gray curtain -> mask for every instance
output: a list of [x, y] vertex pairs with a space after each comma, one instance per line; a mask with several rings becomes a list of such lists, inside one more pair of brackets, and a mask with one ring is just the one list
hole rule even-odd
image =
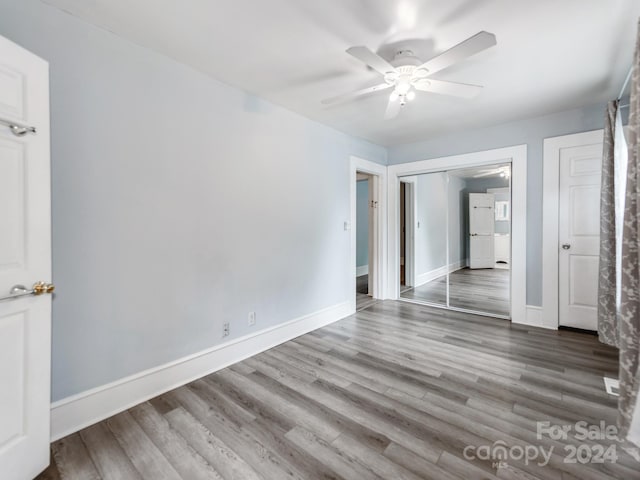
[[617, 315], [616, 268], [616, 249], [615, 192], [614, 180], [615, 176], [615, 127], [618, 104], [617, 100], [608, 103], [605, 119], [604, 138], [604, 147], [602, 164], [600, 212], [600, 252], [598, 294], [598, 333], [600, 341], [609, 345], [619, 347], [619, 332]]
[[621, 298], [619, 317], [619, 329], [620, 365], [619, 376], [620, 386], [619, 409], [619, 424], [621, 437], [626, 438], [633, 415], [640, 378], [639, 364], [640, 360], [640, 284], [638, 214], [638, 196], [640, 192], [640, 147], [639, 143], [640, 125], [640, 35], [637, 40], [633, 63], [633, 73], [631, 83], [630, 112], [627, 138], [629, 150], [624, 216], [622, 254]]

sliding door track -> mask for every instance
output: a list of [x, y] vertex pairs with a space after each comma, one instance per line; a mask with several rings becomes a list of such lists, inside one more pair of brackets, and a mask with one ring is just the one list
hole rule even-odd
[[503, 315], [495, 313], [479, 311], [472, 310], [451, 306], [433, 303], [428, 302], [414, 299], [409, 299], [401, 297], [397, 300], [408, 303], [421, 305], [452, 311], [471, 314], [488, 317], [506, 320], [511, 321], [511, 317], [507, 315]]

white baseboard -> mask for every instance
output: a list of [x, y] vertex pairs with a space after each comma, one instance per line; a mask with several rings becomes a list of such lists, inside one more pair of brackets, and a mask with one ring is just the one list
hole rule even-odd
[[557, 330], [557, 325], [552, 325], [545, 321], [542, 307], [530, 305], [526, 305], [526, 320], [517, 323], [525, 325], [535, 326], [537, 327], [555, 330]]
[[445, 275], [466, 267], [468, 264], [468, 260], [464, 259], [438, 268], [416, 276], [416, 283], [415, 287], [418, 287], [436, 279]]
[[351, 302], [347, 301], [322, 310], [252, 334], [228, 342], [166, 364], [66, 398], [53, 403], [51, 407], [51, 441], [57, 440], [163, 393], [176, 388], [299, 336], [334, 322], [354, 313], [354, 307]]
[[356, 277], [362, 276], [364, 275], [368, 275], [369, 269], [368, 265], [362, 265], [364, 266], [360, 266], [356, 267]]

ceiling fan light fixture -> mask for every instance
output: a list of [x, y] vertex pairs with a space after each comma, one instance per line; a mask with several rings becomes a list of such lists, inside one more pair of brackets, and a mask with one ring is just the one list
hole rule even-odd
[[408, 82], [402, 81], [397, 83], [396, 90], [399, 95], [405, 95], [410, 91], [411, 87], [410, 83]]
[[391, 92], [390, 97], [389, 96], [390, 101], [397, 101], [399, 97], [399, 95], [397, 91], [395, 90]]
[[416, 95], [415, 91], [414, 90], [410, 90], [406, 95], [407, 100], [411, 101], [415, 99]]

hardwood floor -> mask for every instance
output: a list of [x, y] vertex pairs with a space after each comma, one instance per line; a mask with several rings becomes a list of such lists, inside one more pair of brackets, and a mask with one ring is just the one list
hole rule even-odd
[[370, 307], [375, 304], [377, 300], [370, 296], [366, 294], [356, 293], [356, 312]]
[[446, 296], [447, 288], [446, 284], [447, 280], [447, 276], [446, 275], [414, 288], [410, 287], [405, 287], [401, 288], [401, 298], [424, 301], [427, 302], [440, 305], [447, 305], [447, 300]]
[[[508, 269], [474, 269], [464, 268], [451, 273], [449, 277], [449, 286], [450, 306], [476, 311], [508, 316], [510, 312], [510, 273]], [[401, 293], [401, 298], [419, 300], [442, 305], [446, 305], [446, 288], [447, 276], [443, 276], [416, 288], [407, 289]]]
[[356, 277], [356, 311], [368, 308], [373, 305], [378, 301], [372, 297], [368, 295], [368, 275], [364, 275]]
[[[566, 440], [552, 440], [548, 434], [537, 439], [536, 421], [568, 426], [583, 420], [595, 425], [600, 421], [615, 425], [616, 399], [604, 393], [602, 375], [616, 376], [618, 351], [599, 343], [595, 337], [574, 332], [545, 330], [511, 325], [501, 320], [386, 300], [329, 326], [303, 336], [154, 399], [52, 444], [55, 463], [41, 478], [60, 479], [338, 479], [499, 479], [590, 480], [640, 478], [639, 464], [619, 448], [617, 463], [565, 463], [565, 447], [581, 445], [572, 433]], [[508, 447], [554, 447], [547, 466], [512, 458], [499, 465], [487, 460], [465, 456], [466, 447], [490, 446], [501, 441]], [[588, 441], [587, 448], [612, 442]]]

